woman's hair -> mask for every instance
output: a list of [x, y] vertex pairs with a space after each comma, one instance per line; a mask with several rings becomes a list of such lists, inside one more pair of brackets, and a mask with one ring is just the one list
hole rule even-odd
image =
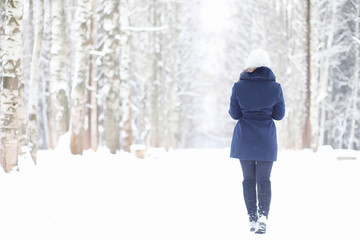
[[252, 68], [248, 68], [243, 71], [251, 72], [255, 71], [256, 67], [250, 67]]
[[[250, 73], [254, 72], [257, 67], [250, 67], [252, 68], [247, 68], [244, 70], [242, 71], [245, 72], [250, 72]], [[240, 80], [240, 76], [238, 80], [239, 82]]]

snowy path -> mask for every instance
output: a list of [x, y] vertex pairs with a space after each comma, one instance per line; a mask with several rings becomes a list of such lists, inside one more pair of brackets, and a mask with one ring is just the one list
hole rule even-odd
[[104, 151], [96, 154], [87, 151], [83, 157], [69, 155], [60, 150], [40, 152], [38, 168], [25, 161], [21, 162], [20, 171], [9, 174], [0, 173], [1, 190], [0, 199], [0, 240], [27, 239], [47, 240], [98, 239], [111, 240], [154, 239], [158, 240], [245, 239], [331, 239], [360, 240], [360, 187], [360, 161], [339, 161], [334, 159], [338, 151], [321, 151], [315, 154], [309, 151], [281, 151], [272, 173], [273, 193], [268, 234], [264, 236], [248, 235], [248, 223], [242, 195], [242, 175], [238, 160], [227, 158], [229, 149], [211, 150], [190, 149], [158, 153], [145, 160], [137, 159], [126, 153], [111, 155]]

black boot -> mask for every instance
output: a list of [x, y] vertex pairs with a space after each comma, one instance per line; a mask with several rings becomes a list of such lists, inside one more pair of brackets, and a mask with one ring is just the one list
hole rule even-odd
[[243, 190], [244, 198], [248, 214], [249, 215], [250, 229], [251, 232], [255, 232], [257, 224], [258, 217], [257, 210], [257, 205], [256, 186], [256, 181], [254, 180], [244, 180], [243, 183]]
[[270, 180], [264, 180], [262, 181], [258, 181], [257, 184], [258, 193], [259, 213], [259, 217], [261, 216], [265, 216], [267, 219], [268, 215], [271, 201], [271, 184]]
[[270, 206], [271, 198], [271, 184], [270, 180], [262, 180], [264, 181], [259, 181], [257, 182], [258, 194], [259, 210], [258, 229], [254, 232], [257, 234], [265, 234], [266, 232], [266, 228], [269, 210]]
[[250, 231], [255, 231], [255, 228], [253, 227], [257, 221], [258, 220], [257, 207], [256, 185], [256, 180], [244, 180], [243, 183], [243, 190], [244, 198], [247, 210], [249, 217], [250, 225]]
[[256, 181], [254, 180], [244, 180], [243, 183], [243, 190], [244, 198], [248, 214], [249, 214], [249, 217], [257, 217], [257, 206], [256, 187]]

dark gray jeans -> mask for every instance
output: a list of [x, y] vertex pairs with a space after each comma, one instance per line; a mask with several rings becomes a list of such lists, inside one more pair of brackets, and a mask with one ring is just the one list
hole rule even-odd
[[256, 221], [260, 215], [268, 216], [271, 199], [271, 183], [270, 178], [273, 162], [271, 161], [260, 161], [244, 160], [240, 160], [244, 178], [243, 183], [243, 190], [244, 198], [250, 221]]

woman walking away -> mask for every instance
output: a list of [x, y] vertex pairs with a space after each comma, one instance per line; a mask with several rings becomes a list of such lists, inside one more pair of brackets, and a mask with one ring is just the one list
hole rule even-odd
[[262, 234], [266, 233], [266, 225], [268, 217], [271, 198], [271, 187], [270, 176], [273, 163], [277, 158], [277, 142], [276, 129], [273, 119], [280, 120], [284, 117], [285, 111], [285, 105], [281, 85], [275, 81], [275, 76], [270, 68], [270, 60], [267, 52], [262, 49], [256, 49], [251, 52], [246, 62], [246, 69], [241, 73], [239, 81], [234, 84], [232, 91], [229, 114], [233, 119], [238, 120], [233, 133], [230, 157], [239, 159], [242, 169], [244, 179], [243, 182], [243, 191], [245, 203], [249, 217], [250, 223], [250, 231], [258, 234]]

